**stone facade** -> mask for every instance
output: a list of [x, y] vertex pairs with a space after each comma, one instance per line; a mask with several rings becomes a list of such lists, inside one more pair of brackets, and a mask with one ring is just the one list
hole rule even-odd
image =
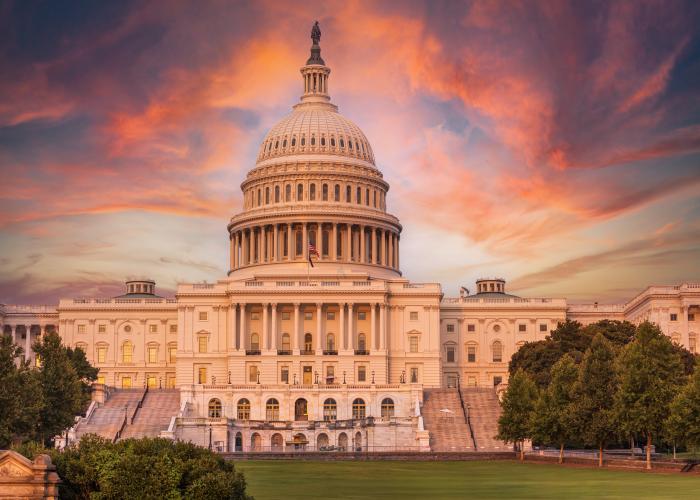
[[60, 480], [48, 455], [38, 455], [33, 462], [16, 452], [6, 450], [0, 452], [0, 499], [59, 499], [58, 486]]

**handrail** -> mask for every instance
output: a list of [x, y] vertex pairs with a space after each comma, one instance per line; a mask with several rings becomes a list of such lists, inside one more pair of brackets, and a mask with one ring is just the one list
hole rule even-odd
[[477, 444], [472, 425], [471, 426], [470, 415], [468, 409], [465, 404], [464, 401], [461, 389], [461, 385], [458, 380], [457, 387], [460, 401], [465, 419], [466, 423], [467, 423], [472, 440], [474, 447], [475, 451], [479, 451], [478, 450]]
[[147, 383], [144, 391], [141, 397], [138, 402], [136, 407], [132, 415], [131, 416], [130, 421], [129, 423], [133, 425], [135, 419], [137, 415], [138, 411], [142, 406], [144, 400], [149, 391], [149, 385], [148, 387]]
[[114, 443], [115, 443], [119, 440], [121, 436], [123, 431], [127, 424], [127, 418], [126, 411], [124, 417], [124, 418], [120, 427], [116, 433], [112, 441]]

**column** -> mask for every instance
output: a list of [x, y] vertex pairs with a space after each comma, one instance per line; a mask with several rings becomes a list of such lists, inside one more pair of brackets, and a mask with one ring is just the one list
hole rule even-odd
[[287, 232], [288, 260], [291, 261], [293, 260], [293, 237], [292, 224], [288, 222], [287, 227]]
[[383, 351], [387, 349], [387, 339], [386, 316], [386, 304], [382, 303], [380, 306], [380, 350]]
[[309, 243], [308, 234], [308, 223], [304, 221], [303, 226], [303, 233], [302, 248], [302, 252], [303, 260], [308, 260], [308, 247]]
[[254, 238], [255, 236], [253, 228], [249, 228], [248, 231], [248, 244], [249, 242], [248, 249], [248, 264], [252, 264], [254, 261]]
[[340, 335], [339, 344], [343, 350], [347, 350], [347, 343], [345, 315], [345, 303], [339, 303], [339, 309]]
[[346, 235], [347, 241], [345, 261], [347, 262], [351, 262], [352, 256], [352, 225], [350, 224], [346, 224], [346, 230], [347, 234]]
[[397, 233], [395, 237], [395, 243], [394, 247], [395, 255], [395, 268], [398, 269], [400, 268], [399, 257], [399, 234]]
[[366, 241], [365, 226], [361, 224], [360, 229], [360, 253], [359, 251], [360, 258], [360, 262], [365, 264], [366, 260]]
[[377, 239], [376, 230], [373, 226], [371, 229], [372, 233], [371, 242], [371, 246], [370, 263], [375, 264], [379, 263], [378, 262], [377, 255]]
[[337, 252], [338, 227], [338, 223], [332, 223], [332, 241], [330, 247], [330, 253], [332, 261], [337, 261], [338, 257]]
[[237, 308], [237, 303], [231, 303], [228, 309], [228, 315], [227, 338], [227, 350], [230, 351], [237, 350], [238, 348], [237, 337], [236, 333], [237, 321], [237, 314], [236, 316]]
[[317, 323], [316, 332], [316, 348], [317, 354], [322, 354], [323, 346], [324, 345], [322, 341], [323, 336], [322, 319], [322, 303], [317, 303], [316, 306]]
[[353, 303], [348, 303], [348, 348], [352, 350], [355, 348], [354, 335], [354, 328], [353, 321], [354, 317], [353, 312]]
[[371, 340], [367, 343], [368, 349], [373, 350], [378, 348], [377, 344], [376, 329], [376, 304], [372, 303], [370, 304], [371, 312], [370, 317], [371, 323], [370, 334]]
[[233, 270], [235, 268], [234, 249], [234, 239], [235, 239], [233, 235], [230, 235], [230, 263], [229, 270]]
[[246, 320], [246, 304], [241, 302], [240, 307], [240, 317], [239, 340], [239, 350], [246, 350], [247, 346]]
[[265, 227], [260, 225], [258, 235], [258, 263], [264, 262], [265, 248], [264, 233]]
[[384, 266], [386, 266], [386, 232], [383, 228], [380, 231], [380, 240], [381, 238], [380, 245], [380, 263]]
[[393, 262], [393, 233], [389, 231], [388, 242], [388, 263], [389, 267], [394, 267]]
[[268, 304], [263, 302], [262, 307], [262, 350], [269, 350], [268, 335]]
[[12, 340], [13, 344], [16, 344], [17, 339], [17, 335], [16, 335], [19, 325], [15, 325], [15, 326], [11, 328], [12, 336]]
[[[271, 340], [271, 344], [270, 349], [276, 352], [277, 346], [277, 303], [272, 303], [272, 317]], [[277, 239], [275, 236], [275, 242]]]
[[278, 224], [274, 224], [273, 235], [273, 261], [277, 263], [280, 259], [279, 258], [279, 229]]
[[299, 325], [300, 303], [294, 303], [294, 333], [292, 341], [292, 347], [294, 354], [299, 354]]
[[24, 355], [26, 361], [30, 359], [31, 349], [31, 325], [25, 325], [25, 351]]

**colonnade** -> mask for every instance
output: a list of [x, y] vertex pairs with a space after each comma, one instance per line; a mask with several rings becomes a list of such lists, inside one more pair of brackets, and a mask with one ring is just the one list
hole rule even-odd
[[271, 224], [252, 226], [232, 231], [230, 238], [230, 269], [234, 270], [248, 265], [292, 261], [307, 261], [309, 254], [309, 246], [313, 244], [322, 261], [341, 262], [381, 265], [399, 270], [399, 233], [393, 230], [360, 224], [326, 223], [301, 222], [295, 223]]
[[[12, 342], [19, 345], [20, 334], [24, 331], [25, 335], [23, 350], [24, 350], [24, 359], [29, 360], [33, 351], [31, 345], [32, 347], [31, 328], [36, 324], [19, 324], [15, 325], [5, 325], [5, 328], [11, 329]], [[38, 325], [39, 329], [38, 336], [34, 338], [37, 339], [46, 334], [53, 325]]]

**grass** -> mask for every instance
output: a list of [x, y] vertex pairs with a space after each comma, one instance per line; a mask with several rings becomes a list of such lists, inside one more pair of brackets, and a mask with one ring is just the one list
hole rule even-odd
[[561, 467], [556, 465], [528, 464], [507, 461], [477, 462], [387, 462], [379, 461], [364, 462], [262, 461], [242, 461], [236, 463], [237, 469], [245, 473], [249, 493], [258, 500], [275, 499], [389, 499], [463, 499], [468, 498], [483, 499], [498, 498], [509, 499], [524, 498], [531, 499], [626, 498], [645, 499], [650, 498], [669, 499], [700, 498], [700, 477], [691, 475], [634, 472]]

